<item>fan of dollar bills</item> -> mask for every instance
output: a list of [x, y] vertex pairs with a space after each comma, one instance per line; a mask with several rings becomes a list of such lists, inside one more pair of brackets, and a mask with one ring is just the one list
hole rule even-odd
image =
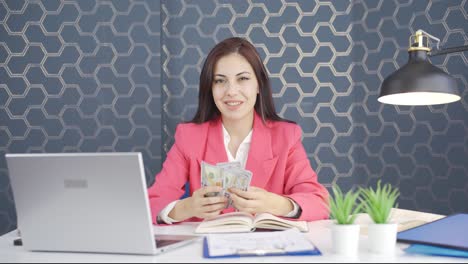
[[250, 185], [252, 174], [251, 172], [242, 168], [240, 162], [230, 162], [218, 163], [215, 165], [210, 164], [206, 162], [202, 161], [201, 168], [201, 187], [212, 186], [218, 186], [222, 187], [222, 192], [216, 192], [205, 195], [210, 197], [217, 196], [224, 196], [228, 198], [227, 208], [232, 207], [232, 201], [230, 198], [229, 188], [236, 188], [245, 191], [247, 191]]

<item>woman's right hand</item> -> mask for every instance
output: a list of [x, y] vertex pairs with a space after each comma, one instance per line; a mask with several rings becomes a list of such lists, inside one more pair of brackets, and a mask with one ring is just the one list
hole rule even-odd
[[212, 218], [220, 214], [226, 207], [228, 200], [226, 197], [222, 196], [209, 197], [205, 197], [206, 194], [216, 192], [221, 192], [222, 188], [218, 186], [206, 186], [208, 187], [203, 187], [194, 192], [192, 196], [188, 198], [182, 200], [178, 202], [171, 212], [169, 213], [169, 217], [177, 221], [183, 221], [190, 218], [195, 217], [203, 219], [207, 219]]

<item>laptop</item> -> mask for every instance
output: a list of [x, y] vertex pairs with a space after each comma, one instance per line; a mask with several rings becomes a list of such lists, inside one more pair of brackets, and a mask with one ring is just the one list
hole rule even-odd
[[105, 253], [155, 255], [197, 240], [199, 236], [154, 235], [153, 230], [142, 157], [141, 153], [70, 153], [66, 154], [5, 154], [17, 213], [18, 224], [24, 248], [31, 251]]

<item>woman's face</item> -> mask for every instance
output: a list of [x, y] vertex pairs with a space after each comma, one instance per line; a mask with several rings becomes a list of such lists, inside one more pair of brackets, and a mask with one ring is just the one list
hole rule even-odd
[[253, 68], [245, 58], [239, 54], [233, 53], [220, 58], [217, 62], [214, 68], [214, 80], [212, 86], [212, 90], [215, 104], [221, 113], [223, 120], [228, 121], [239, 121], [248, 118], [252, 118], [256, 101], [257, 95], [259, 91], [257, 78], [256, 77]]

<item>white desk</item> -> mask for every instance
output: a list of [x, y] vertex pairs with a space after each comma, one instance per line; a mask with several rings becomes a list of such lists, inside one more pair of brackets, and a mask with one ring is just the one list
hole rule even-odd
[[[367, 239], [365, 226], [370, 220], [367, 215], [360, 215], [357, 221], [362, 227], [359, 255], [353, 259], [333, 254], [331, 248], [331, 241], [330, 220], [311, 222], [309, 224], [310, 232], [306, 234], [322, 252], [322, 256], [256, 257], [217, 259], [204, 259], [202, 256], [202, 244], [201, 240], [181, 248], [156, 256], [143, 256], [100, 254], [68, 253], [50, 253], [28, 252], [21, 247], [13, 246], [13, 240], [16, 232], [12, 232], [0, 237], [0, 262], [4, 263], [13, 262], [183, 262], [249, 262], [253, 263], [264, 262], [276, 262], [280, 263], [299, 262], [401, 262], [405, 263], [416, 262], [455, 262], [466, 263], [467, 259], [460, 258], [432, 257], [420, 255], [410, 255], [401, 250], [408, 246], [398, 243], [396, 253], [391, 256], [387, 256], [375, 255], [367, 252]], [[408, 227], [413, 224], [435, 220], [443, 216], [398, 209], [394, 211], [392, 218], [398, 223], [402, 223], [401, 227]], [[156, 225], [154, 229], [156, 233], [165, 234], [192, 234], [197, 223], [186, 223], [178, 225], [161, 227]]]

